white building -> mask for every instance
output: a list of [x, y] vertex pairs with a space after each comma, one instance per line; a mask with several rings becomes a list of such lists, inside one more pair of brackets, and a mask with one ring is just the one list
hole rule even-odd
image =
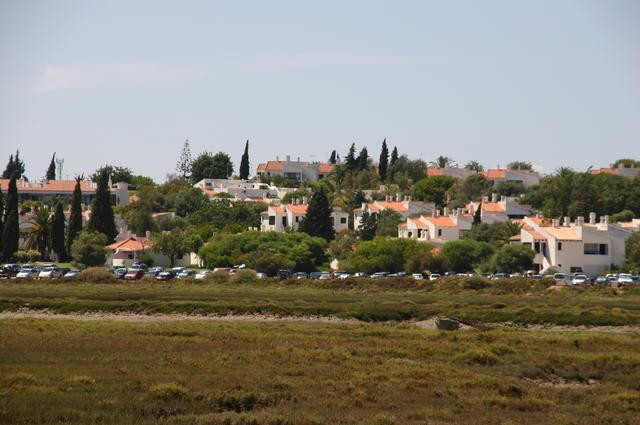
[[224, 193], [231, 195], [232, 199], [238, 201], [249, 201], [270, 203], [274, 200], [281, 199], [289, 192], [295, 190], [294, 188], [281, 188], [260, 182], [245, 180], [221, 179], [204, 179], [193, 185], [198, 188], [211, 199], [217, 198], [219, 194]]
[[535, 251], [534, 264], [542, 272], [552, 268], [564, 273], [584, 272], [590, 275], [596, 275], [614, 266], [620, 266], [625, 261], [625, 244], [627, 239], [634, 232], [617, 224], [608, 223], [608, 216], [603, 216], [597, 222], [595, 213], [590, 213], [589, 222], [585, 222], [583, 217], [577, 217], [575, 222], [571, 223], [569, 217], [565, 217], [562, 223], [558, 219], [546, 220], [534, 217], [527, 217], [522, 220], [523, 225], [520, 236], [520, 243], [530, 247]]
[[312, 181], [316, 181], [322, 179], [332, 172], [334, 168], [333, 164], [327, 163], [313, 163], [301, 161], [298, 157], [296, 161], [291, 161], [290, 157], [288, 154], [285, 161], [280, 161], [278, 157], [275, 161], [269, 161], [266, 163], [260, 163], [257, 168], [257, 173], [258, 177], [267, 177], [280, 176], [290, 180], [299, 181], [305, 180]]
[[473, 216], [480, 207], [481, 209], [481, 221], [484, 223], [489, 223], [499, 222], [517, 219], [521, 219], [527, 216], [533, 215], [535, 212], [530, 206], [519, 204], [514, 197], [499, 196], [495, 193], [489, 198], [484, 196], [481, 202], [471, 202], [465, 207]]
[[[126, 238], [117, 241], [111, 244], [106, 247], [110, 253], [107, 259], [107, 264], [116, 267], [128, 267], [137, 261], [142, 261], [146, 258], [153, 259], [153, 265], [167, 267], [171, 265], [169, 257], [153, 249], [153, 243], [150, 239], [149, 232], [144, 237], [128, 234]], [[174, 267], [202, 267], [202, 261], [197, 254], [193, 252], [177, 257], [174, 262]]]
[[[267, 210], [261, 214], [261, 231], [272, 231], [283, 232], [287, 230], [297, 230], [300, 222], [306, 214], [308, 206], [305, 199], [302, 203], [287, 204], [279, 206], [270, 205]], [[348, 229], [348, 214], [338, 207], [333, 207], [332, 217], [334, 229], [336, 233]]]
[[391, 210], [399, 214], [404, 218], [422, 214], [430, 216], [435, 209], [435, 204], [416, 201], [412, 201], [410, 197], [406, 196], [402, 198], [398, 195], [394, 198], [391, 196], [387, 196], [384, 201], [375, 201], [368, 203], [363, 203], [360, 208], [354, 209], [354, 230], [358, 230], [361, 224], [362, 217], [365, 212], [371, 215], [377, 215], [386, 209]]
[[426, 171], [427, 176], [431, 177], [436, 176], [448, 176], [461, 179], [464, 179], [472, 175], [477, 174], [476, 171], [464, 168], [452, 167], [428, 167]]
[[504, 169], [499, 168], [497, 169], [487, 169], [484, 174], [487, 179], [488, 180], [494, 183], [509, 182], [520, 182], [526, 187], [537, 185], [540, 180], [540, 176], [538, 172], [532, 170]]
[[630, 167], [625, 167], [624, 164], [620, 164], [615, 168], [602, 168], [594, 170], [591, 170], [591, 174], [606, 174], [617, 175], [625, 177], [632, 178], [639, 174], [640, 174], [640, 168]]
[[[19, 179], [16, 183], [18, 195], [20, 202], [31, 200], [44, 202], [51, 199], [58, 198], [70, 198], [75, 188], [76, 180], [44, 180], [35, 182]], [[129, 204], [129, 198], [128, 183], [124, 182], [110, 184], [109, 189], [111, 193], [113, 205], [123, 206]], [[81, 180], [80, 185], [82, 196], [82, 204], [89, 205], [95, 198], [97, 187], [97, 183], [90, 180]], [[0, 179], [0, 187], [3, 193], [7, 193], [10, 179]]]
[[444, 243], [448, 241], [463, 239], [466, 233], [472, 228], [473, 216], [465, 213], [464, 209], [457, 209], [451, 214], [446, 207], [441, 216], [439, 210], [435, 210], [433, 215], [429, 216], [422, 215], [418, 217], [411, 218], [407, 218], [405, 223], [401, 223], [398, 227], [398, 237], [401, 238], [418, 239], [416, 240], [438, 243]]

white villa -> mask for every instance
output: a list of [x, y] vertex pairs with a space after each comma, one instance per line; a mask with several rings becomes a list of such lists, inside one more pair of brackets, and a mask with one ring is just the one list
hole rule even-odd
[[[16, 183], [18, 195], [20, 202], [31, 200], [36, 201], [44, 201], [55, 198], [70, 198], [75, 188], [76, 180], [45, 180], [32, 182], [24, 179], [18, 179]], [[112, 201], [113, 205], [123, 206], [129, 204], [129, 198], [128, 183], [124, 182], [120, 182], [114, 184], [110, 183], [109, 187], [112, 197]], [[81, 180], [80, 185], [82, 196], [82, 203], [89, 206], [95, 197], [98, 184], [90, 180]], [[0, 179], [0, 187], [3, 193], [7, 193], [10, 179]]]
[[538, 172], [532, 170], [506, 169], [499, 168], [497, 169], [489, 169], [484, 172], [485, 177], [490, 181], [494, 183], [507, 182], [520, 182], [526, 187], [537, 185], [540, 180], [540, 176]]
[[[261, 213], [261, 222], [260, 231], [270, 231], [283, 232], [287, 230], [297, 230], [300, 222], [307, 212], [308, 205], [305, 198], [301, 203], [294, 202], [293, 204], [287, 204], [278, 206], [272, 205], [268, 207], [267, 211]], [[334, 229], [336, 233], [348, 229], [348, 214], [338, 207], [333, 207], [333, 211], [331, 216], [333, 220]]]
[[418, 239], [416, 240], [438, 243], [444, 243], [449, 241], [462, 239], [471, 228], [473, 220], [473, 216], [465, 213], [464, 209], [458, 209], [450, 214], [448, 209], [444, 208], [442, 216], [439, 210], [435, 210], [431, 216], [420, 215], [419, 217], [411, 218], [407, 218], [405, 223], [398, 224], [398, 237], [401, 238]]
[[281, 188], [264, 183], [247, 180], [221, 179], [210, 179], [206, 178], [193, 185], [198, 188], [211, 199], [216, 199], [220, 193], [226, 193], [232, 196], [232, 199], [236, 201], [249, 201], [270, 203], [277, 199], [281, 199], [289, 192], [295, 190], [294, 188]]
[[300, 181], [304, 180], [315, 181], [322, 179], [332, 172], [334, 168], [333, 164], [327, 163], [313, 163], [301, 161], [298, 157], [296, 161], [291, 161], [290, 155], [286, 155], [286, 161], [280, 161], [278, 157], [275, 161], [269, 161], [266, 163], [260, 163], [257, 168], [257, 177], [263, 177], [280, 176], [291, 180]]
[[354, 210], [354, 230], [358, 230], [361, 224], [362, 217], [365, 212], [374, 215], [380, 214], [383, 211], [388, 209], [396, 212], [405, 218], [422, 214], [431, 215], [435, 208], [435, 204], [416, 201], [412, 201], [410, 196], [406, 196], [402, 198], [398, 194], [395, 199], [391, 196], [387, 196], [384, 201], [375, 201], [368, 203], [362, 203], [361, 207]]
[[514, 197], [499, 196], [494, 193], [491, 198], [483, 197], [482, 202], [471, 202], [465, 207], [473, 216], [480, 207], [481, 209], [481, 221], [484, 223], [491, 223], [516, 219], [521, 219], [527, 216], [533, 215], [535, 212], [531, 207], [517, 203]]
[[600, 217], [600, 222], [596, 221], [596, 213], [590, 213], [589, 222], [585, 222], [583, 217], [577, 217], [575, 222], [570, 222], [569, 217], [565, 217], [561, 225], [559, 219], [548, 220], [535, 217], [524, 218], [521, 222], [523, 226], [520, 235], [520, 243], [530, 247], [536, 252], [534, 263], [538, 270], [542, 272], [552, 268], [564, 273], [583, 272], [592, 275], [596, 275], [615, 265], [621, 265], [625, 258], [625, 241], [633, 232], [618, 224], [609, 223], [608, 216]]

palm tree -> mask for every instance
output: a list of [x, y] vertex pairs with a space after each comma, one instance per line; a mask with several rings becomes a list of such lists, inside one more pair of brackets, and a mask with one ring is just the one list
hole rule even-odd
[[484, 171], [484, 167], [477, 161], [473, 160], [467, 163], [464, 167], [466, 169], [474, 171], [478, 173]]
[[523, 224], [511, 221], [504, 221], [500, 233], [501, 239], [506, 242], [508, 242], [509, 238], [516, 235], [519, 235], [521, 231], [522, 225]]
[[29, 221], [30, 227], [25, 232], [25, 249], [30, 250], [37, 249], [39, 252], [44, 259], [50, 246], [50, 239], [51, 221], [52, 215], [48, 208], [43, 206], [39, 206], [34, 208], [31, 218]]
[[458, 165], [457, 164], [453, 159], [445, 156], [438, 156], [435, 161], [431, 161], [429, 164], [435, 167], [440, 168], [444, 168], [454, 166]]

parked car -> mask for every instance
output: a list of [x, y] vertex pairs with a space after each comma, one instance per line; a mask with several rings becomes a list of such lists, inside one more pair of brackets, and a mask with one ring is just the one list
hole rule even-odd
[[434, 281], [440, 279], [441, 277], [441, 275], [437, 273], [432, 273], [431, 275], [430, 273], [429, 279], [430, 281]]
[[69, 278], [77, 276], [81, 271], [82, 270], [76, 269], [72, 269], [70, 270], [64, 274], [64, 278]]
[[328, 280], [332, 279], [332, 277], [331, 273], [327, 272], [321, 272], [321, 273], [318, 279], [321, 280]]
[[295, 272], [292, 277], [295, 279], [306, 279], [308, 278], [308, 274], [305, 272]]
[[40, 279], [47, 278], [58, 278], [63, 276], [69, 269], [65, 269], [55, 266], [47, 266], [43, 268], [42, 268], [38, 275], [39, 280]]
[[146, 268], [139, 265], [138, 265], [127, 269], [126, 274], [125, 272], [124, 279], [127, 280], [136, 280], [140, 279], [144, 276]]
[[147, 273], [146, 274], [153, 277], [156, 277], [165, 270], [164, 269], [163, 267], [154, 267], [150, 269], [149, 269]]
[[0, 278], [8, 278], [15, 277], [19, 272], [21, 268], [18, 264], [6, 264], [0, 268]]
[[387, 277], [388, 273], [389, 272], [376, 272], [371, 275], [371, 278], [377, 279], [378, 278], [383, 278]]
[[183, 279], [191, 276], [195, 276], [195, 271], [186, 269], [184, 269], [184, 270], [177, 274], [176, 277], [178, 279]]
[[23, 265], [20, 270], [16, 275], [16, 278], [34, 278], [38, 276], [40, 271], [40, 267], [33, 265]]
[[127, 269], [123, 267], [121, 267], [116, 269], [113, 271], [114, 275], [117, 279], [123, 279], [125, 276], [127, 272]]
[[356, 272], [354, 275], [355, 278], [366, 278], [370, 277], [368, 273], [360, 272]]
[[492, 275], [491, 274], [491, 279], [494, 280], [506, 278], [508, 276], [504, 273], [496, 273]]
[[629, 285], [634, 283], [632, 275], [627, 273], [620, 273], [618, 276], [617, 283], [623, 285]]
[[322, 274], [322, 272], [312, 272], [310, 273], [309, 274], [309, 278], [315, 280], [319, 279]]
[[265, 273], [259, 272], [255, 274], [258, 279], [263, 279], [267, 278], [267, 275]]
[[208, 270], [202, 270], [198, 272], [197, 272], [194, 277], [197, 280], [205, 280], [210, 273], [210, 271]]
[[336, 277], [339, 279], [348, 279], [352, 277], [352, 274], [348, 273], [341, 273]]
[[575, 275], [574, 275], [571, 281], [572, 286], [573, 285], [581, 285], [590, 283], [590, 280], [586, 275], [582, 274], [577, 274]]
[[595, 280], [595, 284], [601, 285], [605, 285], [609, 283], [609, 282], [606, 276], [597, 276]]
[[414, 273], [411, 275], [413, 279], [418, 280], [424, 280], [424, 275], [423, 277], [422, 273]]
[[539, 280], [544, 278], [544, 276], [540, 274], [531, 274], [533, 275], [529, 275], [529, 278], [536, 280]]
[[277, 272], [277, 277], [281, 279], [288, 279], [292, 277], [293, 275], [293, 271], [289, 269], [282, 269]]
[[173, 270], [166, 270], [156, 275], [155, 279], [159, 281], [167, 281], [172, 279], [175, 278], [176, 274]]
[[571, 277], [566, 274], [562, 273], [555, 273], [553, 276], [554, 281], [555, 279], [556, 284], [561, 285], [570, 283], [570, 278]]

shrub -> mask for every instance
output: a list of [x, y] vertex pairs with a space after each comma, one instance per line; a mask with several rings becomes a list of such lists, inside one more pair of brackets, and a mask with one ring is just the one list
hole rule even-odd
[[103, 233], [83, 231], [78, 236], [71, 246], [71, 256], [75, 262], [89, 266], [97, 266], [105, 264], [106, 258], [106, 250], [107, 238]]
[[490, 365], [494, 365], [498, 363], [499, 360], [498, 357], [491, 353], [483, 350], [471, 350], [456, 356], [456, 359], [463, 362], [467, 364]]
[[231, 282], [236, 283], [254, 283], [258, 280], [256, 272], [252, 270], [241, 270], [231, 277]]
[[208, 275], [206, 280], [209, 282], [220, 284], [228, 283], [230, 279], [228, 272], [221, 270], [215, 272]]
[[478, 276], [472, 276], [474, 277], [469, 277], [463, 280], [461, 284], [462, 289], [468, 289], [477, 290], [485, 288], [490, 286], [490, 282], [486, 279]]
[[118, 283], [118, 279], [109, 271], [104, 268], [100, 267], [92, 267], [84, 270], [74, 277], [70, 279], [75, 282], [88, 283]]
[[150, 388], [148, 394], [153, 398], [165, 401], [179, 400], [188, 397], [188, 390], [179, 384], [173, 383], [156, 384]]

